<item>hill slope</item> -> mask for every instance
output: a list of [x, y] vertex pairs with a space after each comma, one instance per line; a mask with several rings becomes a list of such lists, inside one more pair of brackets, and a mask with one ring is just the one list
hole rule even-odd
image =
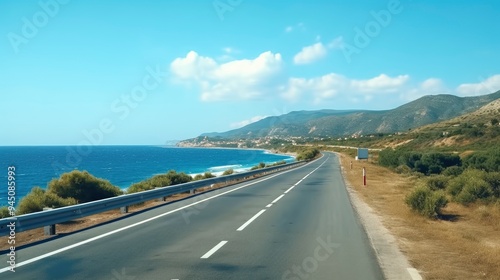
[[405, 135], [384, 138], [374, 145], [381, 148], [388, 147], [399, 147], [416, 150], [435, 149], [455, 150], [472, 149], [470, 150], [484, 149], [490, 147], [498, 147], [500, 139], [500, 99], [496, 99], [474, 111], [451, 119], [420, 127]]
[[200, 136], [217, 137], [228, 139], [248, 139], [271, 136], [287, 137], [292, 136], [312, 137], [319, 136], [343, 136], [357, 134], [391, 133], [401, 131], [406, 131], [421, 126], [453, 118], [474, 111], [492, 101], [500, 98], [500, 91], [492, 94], [474, 97], [460, 97], [452, 95], [428, 95], [391, 110], [379, 111], [362, 111], [358, 110], [344, 111], [330, 110], [308, 111], [295, 111], [284, 115], [269, 117], [241, 128], [221, 133], [205, 133]]

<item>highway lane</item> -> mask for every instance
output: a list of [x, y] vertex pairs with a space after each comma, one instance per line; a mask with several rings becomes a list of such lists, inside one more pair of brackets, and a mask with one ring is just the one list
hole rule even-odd
[[[323, 158], [305, 166], [288, 172], [233, 186], [174, 203], [121, 220], [17, 251], [18, 263], [82, 242], [86, 244], [58, 252], [17, 268], [15, 273], [7, 272], [0, 274], [1, 279], [235, 279], [383, 279], [375, 256], [350, 204], [340, 173], [338, 161], [333, 154], [326, 153]], [[135, 223], [143, 223], [126, 229], [121, 228]], [[98, 237], [113, 230], [118, 231], [107, 236]]]

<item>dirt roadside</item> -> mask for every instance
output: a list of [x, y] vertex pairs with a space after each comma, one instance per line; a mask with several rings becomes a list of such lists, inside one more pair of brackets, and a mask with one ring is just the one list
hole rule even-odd
[[[343, 173], [352, 201], [368, 231], [373, 227], [378, 228], [370, 237], [379, 256], [394, 254], [392, 258], [380, 259], [381, 265], [392, 268], [395, 274], [406, 266], [415, 267], [424, 279], [499, 279], [500, 271], [500, 212], [497, 206], [477, 205], [466, 207], [451, 202], [445, 209], [443, 217], [438, 220], [431, 220], [420, 216], [410, 211], [404, 202], [405, 195], [413, 188], [414, 178], [402, 176], [375, 164], [364, 161], [356, 161], [348, 155], [340, 154]], [[362, 170], [365, 166], [367, 177], [367, 187], [363, 186]], [[398, 247], [403, 256], [399, 256], [390, 245]], [[388, 279], [401, 279], [390, 274], [386, 274]], [[389, 231], [379, 228], [383, 225]], [[351, 170], [350, 162], [354, 163]], [[408, 260], [405, 264], [404, 255]]]

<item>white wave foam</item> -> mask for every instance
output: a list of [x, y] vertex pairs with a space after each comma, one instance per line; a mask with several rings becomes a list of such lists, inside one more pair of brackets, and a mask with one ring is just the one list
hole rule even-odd
[[217, 172], [218, 171], [224, 171], [228, 169], [234, 169], [239, 168], [243, 165], [237, 164], [233, 165], [227, 165], [219, 166], [209, 167], [208, 170], [211, 171]]

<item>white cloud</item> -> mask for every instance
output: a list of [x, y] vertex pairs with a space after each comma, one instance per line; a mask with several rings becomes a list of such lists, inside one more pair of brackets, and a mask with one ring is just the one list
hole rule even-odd
[[364, 80], [352, 80], [350, 86], [353, 90], [364, 93], [373, 93], [394, 92], [398, 91], [409, 79], [409, 75], [400, 75], [396, 77], [392, 78], [383, 73], [378, 76], [370, 79]]
[[222, 48], [223, 54], [217, 57], [217, 61], [222, 62], [227, 62], [235, 59], [233, 55], [240, 53], [240, 51], [234, 48], [230, 47], [224, 47], [226, 48]]
[[303, 47], [301, 51], [294, 56], [294, 63], [297, 64], [306, 64], [311, 63], [320, 59], [325, 56], [326, 56], [327, 52], [327, 51], [324, 45], [320, 42], [310, 46]]
[[[317, 104], [323, 101], [334, 100], [344, 100], [348, 102], [394, 102], [393, 98], [408, 101], [414, 100], [428, 94], [455, 94], [463, 96], [488, 94], [500, 90], [500, 74], [494, 75], [477, 84], [463, 84], [454, 89], [447, 88], [443, 81], [437, 78], [433, 77], [420, 82], [410, 82], [410, 75], [400, 75], [390, 76], [384, 73], [371, 77], [363, 79], [347, 77], [338, 73], [329, 73], [321, 76], [311, 77], [285, 77], [283, 70], [284, 63], [280, 53], [264, 52], [252, 59], [232, 59], [224, 62], [200, 55], [194, 51], [190, 51], [186, 56], [174, 59], [170, 64], [171, 73], [175, 80], [199, 87], [201, 100], [206, 101], [233, 100], [247, 100], [265, 97], [273, 98], [278, 97], [291, 102], [312, 102]], [[312, 61], [323, 55], [322, 51], [326, 52], [324, 44], [318, 43], [311, 46], [305, 47], [295, 58], [301, 62]], [[253, 120], [248, 120], [231, 124], [232, 127], [243, 126]], [[329, 49], [342, 42], [340, 37], [328, 45]], [[227, 54], [236, 52], [231, 48], [222, 49]]]
[[177, 58], [171, 63], [170, 68], [175, 77], [184, 81], [197, 83], [201, 89], [201, 100], [206, 101], [249, 99], [264, 95], [273, 89], [271, 85], [281, 71], [282, 65], [282, 59], [280, 53], [264, 52], [254, 59], [234, 60], [220, 64], [210, 57], [204, 57], [199, 55], [195, 52], [191, 51], [183, 58]]
[[291, 101], [296, 101], [304, 95], [309, 95], [313, 97], [313, 101], [316, 103], [341, 95], [350, 99], [355, 99], [359, 96], [366, 101], [373, 99], [371, 95], [381, 93], [393, 93], [398, 92], [404, 88], [409, 79], [409, 75], [401, 75], [394, 77], [390, 77], [384, 74], [382, 74], [373, 78], [364, 80], [350, 79], [342, 75], [334, 73], [331, 73], [323, 76], [308, 79], [302, 78], [290, 78], [287, 85], [282, 88], [282, 97]]
[[336, 38], [329, 43], [328, 46], [329, 49], [341, 49], [343, 48], [345, 43], [343, 38], [344, 37], [340, 36]]
[[446, 87], [442, 80], [435, 78], [429, 78], [421, 83], [417, 86], [409, 89], [403, 92], [400, 97], [406, 101], [412, 101], [426, 95], [436, 94], [440, 94], [451, 93]]
[[302, 78], [290, 78], [287, 86], [282, 93], [282, 97], [286, 99], [291, 101], [295, 101], [299, 99], [302, 95], [307, 94], [313, 95], [317, 98], [325, 98], [325, 99], [333, 97], [341, 90], [345, 89], [346, 85], [346, 78], [340, 75], [333, 73], [322, 76], [308, 79]]
[[300, 22], [298, 24], [292, 25], [286, 27], [285, 30], [286, 33], [290, 33], [295, 30], [305, 31], [306, 29], [304, 23]]
[[459, 85], [456, 90], [459, 95], [464, 96], [475, 96], [487, 94], [495, 92], [500, 89], [500, 74], [496, 74], [498, 75], [494, 75], [479, 83], [475, 83], [463, 84]]
[[263, 119], [267, 117], [268, 116], [255, 116], [249, 119], [233, 123], [230, 124], [230, 127], [233, 128], [238, 128], [243, 127], [247, 125], [258, 121]]
[[210, 74], [217, 67], [217, 63], [212, 58], [199, 56], [196, 52], [190, 51], [185, 58], [178, 58], [174, 60], [171, 64], [171, 70], [178, 78], [185, 79], [192, 79], [200, 81], [206, 76]]
[[223, 47], [223, 50], [226, 54], [230, 54], [235, 52], [235, 49], [234, 49], [230, 47], [225, 47], [224, 49]]

